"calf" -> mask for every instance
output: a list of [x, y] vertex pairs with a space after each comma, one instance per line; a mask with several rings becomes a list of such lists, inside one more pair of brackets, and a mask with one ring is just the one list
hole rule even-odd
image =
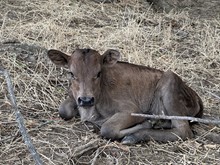
[[71, 84], [69, 92], [69, 97], [59, 106], [59, 114], [63, 119], [68, 120], [79, 114], [82, 121], [89, 121], [102, 127], [100, 131], [102, 136], [109, 139], [116, 140], [122, 139], [122, 143], [127, 144], [131, 144], [152, 139], [163, 142], [174, 141], [180, 138], [184, 139], [191, 138], [193, 134], [188, 121], [178, 120], [150, 120], [140, 117], [131, 116], [131, 113], [140, 113], [160, 115], [190, 116], [201, 117], [203, 112], [203, 106], [200, 97], [189, 87], [182, 81], [180, 77], [171, 71], [165, 72], [144, 66], [137, 65], [119, 61], [120, 55], [118, 51], [110, 49], [101, 56], [97, 51], [90, 49], [76, 49], [71, 56], [63, 53], [57, 50], [49, 50], [48, 55], [52, 62], [59, 66], [68, 67], [71, 78]]

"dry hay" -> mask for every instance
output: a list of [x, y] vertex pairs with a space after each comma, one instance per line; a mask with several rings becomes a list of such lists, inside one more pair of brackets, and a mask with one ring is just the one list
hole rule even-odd
[[192, 17], [199, 17], [208, 19], [213, 18], [219, 18], [220, 14], [220, 1], [214, 0], [173, 0], [146, 0], [150, 2], [151, 2], [152, 6], [157, 10], [160, 11], [164, 10], [168, 12], [172, 10], [184, 10], [188, 12], [191, 18]]
[[[0, 50], [0, 65], [8, 69], [12, 77], [18, 106], [24, 117], [26, 126], [36, 148], [45, 164], [167, 164], [218, 164], [220, 156], [220, 146], [207, 140], [203, 136], [210, 132], [219, 132], [220, 128], [212, 125], [197, 125], [195, 138], [185, 141], [170, 142], [163, 144], [152, 141], [132, 146], [123, 146], [117, 142], [111, 142], [101, 138], [90, 125], [83, 124], [77, 119], [65, 122], [58, 117], [57, 108], [61, 101], [66, 97], [68, 84], [66, 80], [66, 71], [56, 67], [46, 58], [46, 49], [54, 48], [71, 53], [76, 47], [85, 48], [89, 47], [100, 51], [101, 53], [110, 48], [118, 49], [122, 55], [122, 60], [166, 70], [171, 69], [181, 76], [189, 85], [198, 92], [204, 102], [205, 114], [220, 117], [219, 106], [220, 100], [212, 94], [220, 95], [220, 21], [213, 19], [209, 20], [189, 19], [187, 12], [171, 13], [154, 13], [144, 0], [135, 1], [123, 0], [117, 3], [100, 4], [92, 1], [85, 1], [67, 0], [59, 1], [51, 0], [47, 1], [23, 0], [2, 0], [0, 6], [0, 37], [1, 41]], [[21, 138], [7, 95], [7, 91], [4, 78], [0, 76], [0, 164], [34, 164], [30, 154]], [[78, 149], [92, 141], [96, 141], [90, 146], [90, 150], [80, 155]]]

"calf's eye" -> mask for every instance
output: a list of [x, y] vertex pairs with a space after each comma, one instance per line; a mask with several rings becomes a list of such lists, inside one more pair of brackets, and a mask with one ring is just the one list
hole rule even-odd
[[101, 70], [99, 73], [98, 71], [97, 77], [98, 79], [101, 75]]
[[99, 72], [98, 73], [94, 78], [95, 79], [101, 78], [100, 77], [101, 75], [101, 71]]
[[72, 79], [76, 79], [75, 75], [71, 72], [69, 72], [68, 75], [68, 77]]

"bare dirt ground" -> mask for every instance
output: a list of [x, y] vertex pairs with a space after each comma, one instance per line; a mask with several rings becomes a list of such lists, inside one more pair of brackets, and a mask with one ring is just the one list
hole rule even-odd
[[[171, 69], [181, 76], [201, 97], [204, 103], [205, 115], [220, 118], [220, 99], [213, 95], [220, 96], [220, 22], [217, 18], [203, 19], [191, 18], [186, 11], [165, 13], [155, 13], [144, 0], [130, 1], [126, 0], [115, 3], [100, 4], [92, 1], [58, 0], [39, 1], [35, 0], [1, 0], [0, 7], [0, 65], [9, 70], [12, 77], [18, 106], [24, 118], [26, 127], [41, 158], [45, 164], [121, 164], [185, 164], [220, 164], [220, 145], [207, 140], [204, 136], [211, 132], [220, 133], [219, 126], [200, 124], [194, 126], [195, 138], [184, 141], [170, 142], [162, 144], [152, 141], [130, 146], [124, 146], [117, 142], [111, 142], [101, 138], [94, 128], [81, 122], [77, 118], [67, 122], [61, 120], [58, 115], [57, 108], [62, 100], [67, 96], [68, 82], [66, 76], [66, 70], [58, 68], [49, 61], [46, 55], [47, 49], [54, 48], [69, 53], [78, 47], [98, 49], [101, 53], [110, 48], [118, 49], [122, 55], [122, 60], [138, 64], [146, 65], [163, 70]], [[19, 133], [14, 113], [10, 105], [7, 93], [6, 83], [3, 77], [0, 77], [0, 164], [35, 164]], [[90, 151], [79, 154], [80, 148], [90, 142], [92, 146], [85, 146]]]

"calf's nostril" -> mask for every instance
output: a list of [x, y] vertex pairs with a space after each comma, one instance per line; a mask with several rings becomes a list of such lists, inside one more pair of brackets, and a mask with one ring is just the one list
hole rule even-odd
[[93, 106], [94, 104], [94, 97], [79, 97], [78, 100], [78, 104], [81, 106]]

